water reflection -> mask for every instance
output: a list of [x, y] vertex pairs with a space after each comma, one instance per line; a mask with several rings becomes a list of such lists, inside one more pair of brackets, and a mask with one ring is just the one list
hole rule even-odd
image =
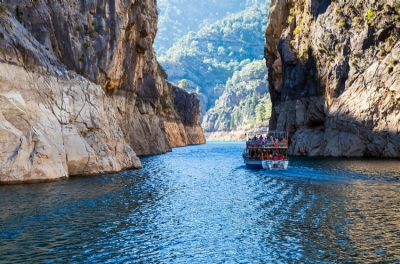
[[1, 263], [22, 262], [125, 262], [163, 263], [278, 262], [400, 262], [400, 218], [398, 206], [400, 202], [399, 176], [400, 164], [395, 160], [383, 161], [372, 159], [350, 159], [292, 158], [290, 170], [283, 172], [253, 171], [246, 169], [240, 157], [242, 144], [213, 144], [174, 149], [170, 154], [143, 158], [144, 169], [139, 171], [128, 171], [117, 175], [77, 178], [54, 183], [12, 186], [0, 186], [0, 241]]

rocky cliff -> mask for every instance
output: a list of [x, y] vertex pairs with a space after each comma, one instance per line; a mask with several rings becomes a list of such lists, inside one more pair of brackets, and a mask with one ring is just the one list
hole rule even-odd
[[[172, 85], [170, 85], [172, 91], [174, 107], [184, 127], [186, 134], [186, 141], [189, 144], [202, 144], [206, 143], [206, 142], [203, 130], [199, 125], [200, 121], [200, 101], [195, 93], [189, 93], [183, 89]], [[183, 139], [185, 136], [182, 136]]]
[[[157, 14], [155, 1], [117, 1], [10, 1], [0, 4], [0, 101], [0, 138], [0, 183], [7, 183], [53, 180], [74, 175], [113, 172], [128, 168], [138, 168], [142, 166], [136, 155], [158, 154], [170, 151], [171, 147], [203, 142], [187, 136], [185, 128], [173, 105], [173, 94], [163, 77], [151, 47], [157, 30]], [[202, 134], [199, 122], [191, 124], [196, 127], [200, 138]]]
[[266, 32], [265, 56], [269, 72], [269, 82], [273, 109], [270, 125], [271, 129], [284, 129], [289, 125], [292, 138], [290, 145], [290, 152], [295, 155], [326, 156], [363, 156], [396, 157], [400, 156], [400, 63], [400, 1], [323, 0], [272, 0], [269, 16], [270, 20]]

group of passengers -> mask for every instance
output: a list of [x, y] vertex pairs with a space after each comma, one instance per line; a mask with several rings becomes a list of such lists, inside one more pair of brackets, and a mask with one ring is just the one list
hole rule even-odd
[[260, 135], [258, 138], [256, 134], [252, 139], [249, 138], [247, 142], [247, 145], [250, 146], [272, 146], [276, 147], [283, 146], [287, 146], [288, 142], [287, 138], [276, 138], [271, 135], [269, 136], [267, 135], [264, 139], [263, 135]]
[[285, 156], [283, 154], [276, 152], [274, 154], [272, 150], [266, 151], [268, 150], [262, 151], [250, 150], [249, 153], [245, 153], [244, 156], [244, 158], [249, 158], [255, 160], [272, 160], [276, 161], [281, 160], [285, 160]]

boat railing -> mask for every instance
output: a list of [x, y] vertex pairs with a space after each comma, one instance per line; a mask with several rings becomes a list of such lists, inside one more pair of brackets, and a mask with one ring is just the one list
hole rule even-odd
[[259, 143], [247, 142], [246, 147], [249, 148], [287, 148], [288, 146], [288, 144], [286, 143], [281, 143], [277, 144], [273, 143]]
[[246, 147], [249, 148], [286, 148], [288, 147], [288, 143], [289, 135], [288, 131], [268, 131], [265, 138], [259, 137], [261, 138], [256, 138], [256, 135], [253, 139], [249, 138], [249, 139], [246, 143]]
[[288, 159], [289, 158], [285, 157], [282, 159], [275, 160], [272, 158], [268, 158], [262, 157], [258, 158], [252, 157], [244, 157], [249, 160], [262, 161], [271, 161], [278, 162], [287, 161]]

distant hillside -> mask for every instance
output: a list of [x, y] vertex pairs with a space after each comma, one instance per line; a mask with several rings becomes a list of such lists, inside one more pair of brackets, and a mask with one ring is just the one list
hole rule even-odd
[[183, 80], [187, 80], [188, 85], [191, 90], [197, 90], [203, 94], [203, 109], [207, 110], [214, 105], [215, 100], [219, 98], [222, 94], [228, 78], [231, 78], [234, 72], [239, 70], [252, 61], [262, 59], [264, 38], [263, 32], [267, 24], [267, 17], [269, 5], [266, 1], [263, 5], [255, 5], [244, 10], [236, 14], [230, 14], [225, 18], [211, 25], [201, 29], [198, 33], [191, 32], [179, 40], [172, 48], [167, 51], [167, 55], [159, 57], [160, 64], [166, 69], [169, 76], [169, 81], [179, 84]]
[[155, 41], [154, 48], [158, 55], [165, 55], [166, 51], [176, 42], [190, 31], [196, 32], [200, 29], [215, 22], [224, 18], [229, 13], [235, 13], [244, 9], [249, 6], [266, 2], [261, 0], [204, 0], [200, 1], [186, 0], [158, 0], [159, 19], [157, 36]]
[[249, 129], [254, 126], [266, 122], [270, 117], [272, 109], [269, 93], [266, 82], [267, 76], [267, 70], [265, 66], [265, 60], [258, 60], [248, 64], [239, 71], [235, 71], [232, 77], [228, 79], [223, 95], [217, 101], [214, 107], [207, 112], [203, 120], [203, 127], [205, 132], [228, 131], [240, 129], [244, 130]]

